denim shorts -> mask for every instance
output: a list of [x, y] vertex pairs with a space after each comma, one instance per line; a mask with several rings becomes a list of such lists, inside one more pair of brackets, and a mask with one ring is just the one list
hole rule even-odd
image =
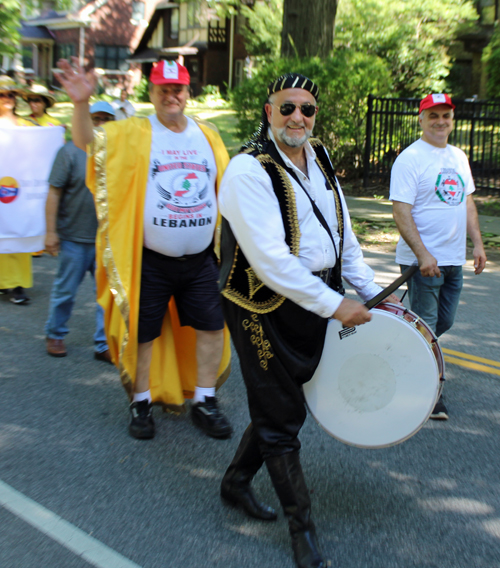
[[178, 258], [166, 256], [143, 247], [139, 317], [138, 342], [143, 343], [151, 341], [160, 336], [164, 317], [171, 297], [174, 297], [181, 325], [188, 326], [201, 331], [214, 331], [223, 329], [224, 323], [218, 287], [219, 271], [211, 248], [195, 255], [188, 255]]

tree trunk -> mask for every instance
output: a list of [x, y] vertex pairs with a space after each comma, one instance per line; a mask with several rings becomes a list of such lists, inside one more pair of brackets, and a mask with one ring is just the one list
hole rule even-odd
[[328, 57], [333, 49], [334, 29], [338, 0], [284, 0], [281, 57], [292, 57], [296, 55], [300, 57], [315, 56]]

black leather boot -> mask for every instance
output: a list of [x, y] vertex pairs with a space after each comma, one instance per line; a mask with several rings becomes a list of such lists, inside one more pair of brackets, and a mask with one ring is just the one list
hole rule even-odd
[[266, 459], [266, 463], [271, 479], [289, 523], [289, 528], [292, 540], [292, 547], [298, 568], [326, 568], [326, 563], [319, 549], [314, 524], [311, 519], [311, 505], [310, 496], [304, 478], [300, 462], [299, 452], [296, 451], [279, 456]]
[[233, 459], [223, 478], [221, 485], [221, 497], [233, 506], [239, 506], [250, 516], [262, 520], [270, 521], [276, 520], [277, 516], [275, 510], [259, 501], [253, 492], [250, 483], [253, 478], [262, 465], [263, 461], [261, 455], [254, 432], [252, 424], [250, 424], [243, 436]]

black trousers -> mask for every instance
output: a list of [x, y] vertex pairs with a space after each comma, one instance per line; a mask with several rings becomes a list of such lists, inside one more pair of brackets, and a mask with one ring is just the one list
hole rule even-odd
[[242, 373], [246, 387], [250, 414], [262, 459], [282, 455], [300, 449], [299, 432], [306, 418], [306, 411], [302, 385], [312, 377], [321, 357], [326, 333], [327, 320], [287, 300], [277, 309], [267, 314], [258, 314], [250, 312], [223, 297], [222, 302], [223, 312], [239, 357]]

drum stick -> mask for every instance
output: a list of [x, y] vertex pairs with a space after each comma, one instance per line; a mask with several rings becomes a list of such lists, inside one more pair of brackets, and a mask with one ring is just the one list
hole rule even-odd
[[395, 280], [388, 286], [373, 298], [365, 303], [365, 307], [370, 310], [382, 301], [400, 287], [404, 283], [412, 277], [414, 273], [418, 270], [418, 265], [414, 264], [404, 271], [402, 275]]

